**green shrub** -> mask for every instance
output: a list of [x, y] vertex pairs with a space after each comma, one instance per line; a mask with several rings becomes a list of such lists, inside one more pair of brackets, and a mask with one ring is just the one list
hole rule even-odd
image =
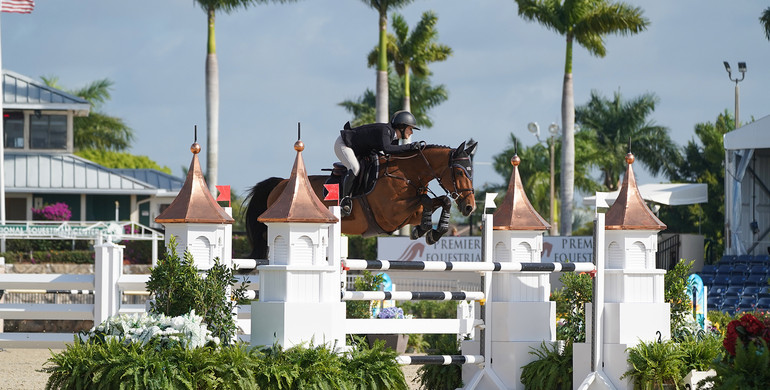
[[557, 339], [572, 342], [585, 342], [585, 303], [592, 302], [593, 288], [593, 280], [591, 275], [587, 273], [564, 273], [559, 277], [564, 287], [551, 295], [551, 299], [556, 301], [557, 309], [562, 319], [561, 323], [557, 325]]
[[681, 259], [673, 268], [664, 275], [664, 300], [670, 304], [670, 334], [676, 339], [680, 338], [687, 330], [688, 319], [692, 317], [691, 298], [688, 288], [688, 278], [693, 262]]
[[[384, 276], [381, 274], [373, 274], [369, 271], [364, 270], [361, 277], [355, 279], [354, 286], [355, 291], [378, 291], [382, 286], [384, 282]], [[372, 314], [372, 307], [373, 301], [365, 300], [357, 300], [355, 301], [346, 301], [346, 314], [347, 318], [353, 318], [364, 319], [371, 318]]]
[[46, 251], [20, 252], [5, 252], [1, 255], [5, 257], [6, 263], [30, 263], [34, 264], [49, 263], [94, 264], [94, 252], [91, 250], [48, 250]]
[[[237, 281], [233, 275], [233, 270], [215, 259], [215, 264], [207, 271], [205, 276], [199, 273], [193, 262], [192, 255], [186, 251], [180, 260], [176, 250], [177, 245], [175, 237], [171, 236], [167, 253], [158, 262], [157, 266], [152, 268], [150, 278], [147, 284], [147, 289], [153, 298], [150, 307], [151, 312], [163, 314], [174, 317], [188, 313], [194, 310], [198, 315], [202, 316], [211, 329], [212, 333], [225, 344], [234, 339], [236, 332], [236, 325], [232, 313], [238, 301], [244, 299], [246, 289], [245, 285], [235, 289], [233, 288]], [[229, 290], [231, 295], [227, 296]]]
[[[418, 379], [421, 389], [432, 390], [452, 390], [463, 386], [461, 365], [424, 365], [418, 369]], [[438, 335], [424, 335], [431, 336], [431, 348], [427, 351], [431, 354], [442, 355], [460, 355], [460, 346], [456, 335], [452, 334], [440, 334]]]
[[535, 360], [522, 367], [521, 382], [527, 389], [535, 390], [572, 389], [573, 360], [572, 343], [566, 341], [563, 353], [559, 353], [557, 345], [554, 342], [550, 348], [544, 340], [539, 348], [533, 348], [529, 353], [536, 356], [538, 360]]
[[673, 340], [667, 340], [662, 342], [653, 341], [648, 342], [641, 341], [638, 345], [626, 349], [628, 356], [627, 360], [631, 368], [624, 373], [620, 379], [630, 377], [634, 383], [634, 389], [647, 389], [657, 385], [661, 388], [665, 385], [677, 385], [682, 379], [682, 374], [684, 366], [683, 359], [684, 355]]

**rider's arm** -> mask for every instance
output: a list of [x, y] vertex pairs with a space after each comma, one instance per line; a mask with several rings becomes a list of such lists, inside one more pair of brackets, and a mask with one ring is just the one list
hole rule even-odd
[[384, 130], [382, 132], [382, 151], [387, 154], [407, 152], [415, 149], [415, 144], [410, 144], [398, 145], [398, 140], [391, 140], [389, 132], [390, 131]]

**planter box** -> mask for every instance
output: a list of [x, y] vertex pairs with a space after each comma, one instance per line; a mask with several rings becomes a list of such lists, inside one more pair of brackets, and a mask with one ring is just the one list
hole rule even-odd
[[687, 389], [695, 390], [700, 388], [697, 386], [698, 382], [708, 377], [716, 376], [716, 371], [712, 370], [706, 371], [699, 371], [693, 370], [684, 378], [683, 382], [685, 386], [691, 386]]
[[370, 348], [373, 346], [376, 340], [384, 340], [386, 347], [393, 349], [400, 354], [405, 353], [409, 338], [409, 334], [367, 334], [366, 338]]

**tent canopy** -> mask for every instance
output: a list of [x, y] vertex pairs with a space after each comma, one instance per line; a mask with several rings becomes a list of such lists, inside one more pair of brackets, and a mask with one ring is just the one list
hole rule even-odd
[[770, 122], [770, 114], [760, 119], [745, 125], [735, 130], [729, 132], [724, 135], [724, 147], [728, 150], [755, 149], [765, 149], [770, 148]]
[[[701, 203], [705, 203], [708, 201], [707, 188], [707, 184], [699, 183], [662, 183], [660, 184], [643, 184], [638, 186], [641, 195], [644, 200], [665, 205], [685, 205]], [[589, 206], [608, 207], [613, 204], [620, 191], [613, 192], [597, 192], [596, 196], [587, 197], [583, 199], [583, 204]]]

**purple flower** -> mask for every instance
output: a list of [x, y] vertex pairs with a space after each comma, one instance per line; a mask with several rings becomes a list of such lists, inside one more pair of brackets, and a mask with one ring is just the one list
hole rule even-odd
[[47, 205], [41, 209], [32, 208], [33, 215], [34, 219], [40, 220], [57, 221], [69, 221], [72, 214], [67, 204], [62, 202], [58, 202], [50, 205]]
[[378, 313], [378, 318], [383, 319], [401, 319], [405, 318], [404, 313], [402, 309], [397, 307], [388, 307], [383, 309]]

